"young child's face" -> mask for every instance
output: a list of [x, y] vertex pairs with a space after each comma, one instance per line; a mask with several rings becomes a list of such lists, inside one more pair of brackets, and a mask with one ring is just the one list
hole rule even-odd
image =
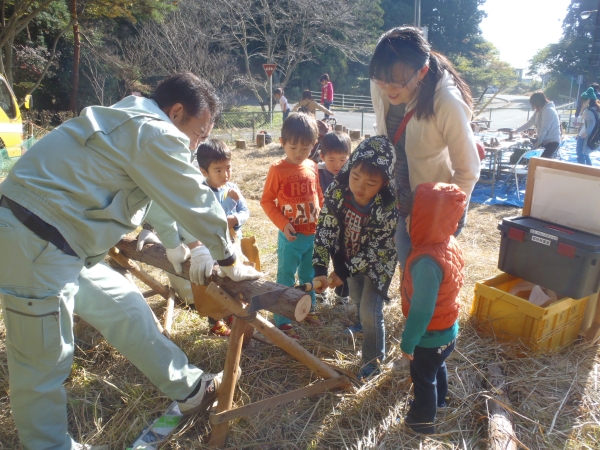
[[334, 153], [330, 153], [322, 157], [324, 163], [327, 170], [331, 173], [335, 175], [339, 172], [349, 158], [348, 154]]
[[200, 169], [201, 172], [206, 179], [208, 185], [213, 188], [217, 189], [223, 187], [230, 180], [231, 176], [231, 159], [222, 159], [224, 160], [214, 162], [210, 164], [207, 171], [201, 168]]
[[360, 166], [357, 168], [355, 167], [351, 169], [349, 179], [349, 188], [354, 196], [354, 199], [359, 206], [366, 207], [386, 183], [381, 175], [373, 176], [360, 171]]
[[312, 143], [304, 143], [299, 141], [293, 142], [289, 141], [284, 144], [280, 137], [280, 141], [284, 149], [286, 157], [285, 161], [295, 165], [299, 165], [303, 162], [308, 158], [313, 147], [316, 142]]
[[281, 94], [276, 93], [275, 95], [274, 93], [274, 97], [277, 101], [278, 100], [281, 98]]

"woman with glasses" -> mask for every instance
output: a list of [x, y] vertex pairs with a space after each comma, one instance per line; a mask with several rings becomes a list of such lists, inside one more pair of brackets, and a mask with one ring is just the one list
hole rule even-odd
[[[388, 136], [394, 143], [397, 158], [394, 170], [394, 182], [399, 201], [400, 217], [396, 238], [399, 262], [403, 270], [411, 245], [404, 221], [410, 213], [411, 193], [419, 184], [429, 182], [454, 183], [469, 197], [479, 176], [480, 162], [470, 122], [472, 113], [469, 87], [460, 77], [446, 57], [433, 51], [419, 29], [411, 27], [397, 27], [383, 34], [379, 40], [370, 63], [371, 95], [376, 117], [378, 133]], [[465, 223], [466, 209], [465, 214], [461, 217], [456, 234], [460, 232]]]

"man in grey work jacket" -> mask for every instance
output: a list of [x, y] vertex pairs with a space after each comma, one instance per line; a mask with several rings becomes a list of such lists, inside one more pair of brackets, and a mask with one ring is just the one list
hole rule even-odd
[[[126, 280], [101, 262], [109, 249], [141, 224], [152, 200], [200, 241], [189, 246], [199, 248], [191, 269], [200, 274], [216, 260], [224, 274], [237, 281], [258, 278], [260, 273], [235, 261], [235, 255], [230, 248], [226, 216], [212, 191], [202, 184], [202, 176], [190, 163], [190, 149], [208, 137], [221, 104], [210, 84], [189, 73], [173, 75], [159, 84], [150, 99], [131, 96], [110, 107], [88, 107], [79, 116], [54, 129], [22, 156], [0, 187], [0, 297], [5, 321], [11, 407], [21, 442], [25, 449], [83, 449], [67, 432], [66, 392], [62, 384], [70, 373], [74, 350], [73, 317], [74, 312], [98, 329], [112, 345], [135, 364], [168, 397], [178, 401], [182, 412], [191, 413], [206, 406], [218, 387], [220, 375], [207, 374], [189, 364], [182, 351], [158, 332], [144, 299]], [[169, 258], [177, 267], [190, 253], [185, 247], [169, 253]]]

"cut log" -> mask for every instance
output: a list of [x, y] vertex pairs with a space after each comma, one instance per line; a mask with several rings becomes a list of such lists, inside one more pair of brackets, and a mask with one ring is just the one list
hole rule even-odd
[[351, 139], [353, 140], [357, 140], [361, 138], [360, 130], [350, 130], [350, 132], [349, 134]]
[[[262, 303], [264, 309], [283, 316], [291, 320], [302, 321], [309, 314], [311, 303], [310, 295], [297, 289], [280, 285], [263, 279], [237, 282], [230, 279], [217, 276], [217, 269], [214, 269], [211, 280], [207, 280], [207, 284], [211, 281], [215, 282], [232, 296], [246, 303], [251, 303], [252, 299], [276, 291], [280, 292], [275, 298], [271, 297], [268, 304]], [[132, 260], [145, 263], [174, 274], [176, 273], [173, 267], [166, 257], [166, 252], [164, 246], [157, 244], [146, 244], [141, 252], [136, 250], [137, 239], [130, 237], [125, 237], [116, 246], [121, 254]], [[179, 276], [189, 280], [189, 270], [190, 264], [188, 260], [182, 265], [183, 271]]]
[[237, 139], [236, 142], [236, 149], [246, 149], [246, 140], [242, 139]]
[[256, 137], [256, 143], [257, 147], [264, 147], [265, 145], [265, 134], [257, 134]]
[[365, 134], [364, 137], [364, 139], [367, 139], [371, 137], [371, 135], [369, 134]]
[[337, 131], [342, 132], [344, 127], [344, 126], [340, 124], [336, 124], [335, 127], [335, 131]]
[[518, 441], [515, 435], [509, 413], [502, 405], [509, 405], [509, 401], [504, 388], [505, 384], [503, 375], [500, 367], [496, 364], [491, 364], [488, 368], [489, 375], [488, 379], [493, 397], [487, 401], [489, 414], [489, 448], [492, 450], [516, 450]]
[[344, 126], [342, 128], [342, 132], [344, 133], [348, 133], [348, 128]]

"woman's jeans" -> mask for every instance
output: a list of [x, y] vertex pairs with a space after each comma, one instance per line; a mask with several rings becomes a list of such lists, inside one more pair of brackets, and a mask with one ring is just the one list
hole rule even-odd
[[592, 165], [591, 160], [589, 154], [584, 154], [584, 147], [585, 139], [577, 136], [576, 147], [577, 161], [579, 164]]
[[369, 277], [363, 274], [358, 274], [347, 279], [350, 296], [357, 306], [358, 316], [358, 320], [362, 325], [364, 335], [362, 349], [362, 358], [364, 364], [371, 363], [376, 365], [378, 359], [381, 363], [385, 356], [385, 331], [383, 313], [383, 299], [371, 281]]
[[[404, 270], [407, 257], [412, 247], [411, 244], [410, 237], [406, 229], [406, 217], [400, 216], [398, 220], [398, 225], [395, 238], [399, 264], [402, 270]], [[459, 221], [457, 231], [453, 234], [456, 238], [461, 232], [466, 223], [466, 218], [469, 202], [466, 204], [465, 211]]]

